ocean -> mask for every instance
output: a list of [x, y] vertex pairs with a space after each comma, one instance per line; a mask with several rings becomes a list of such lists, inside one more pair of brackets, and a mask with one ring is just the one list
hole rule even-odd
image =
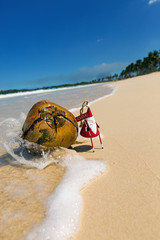
[[91, 103], [114, 93], [115, 89], [113, 86], [107, 83], [101, 83], [74, 87], [45, 90], [40, 90], [31, 92], [19, 93], [4, 95], [0, 95], [0, 133], [0, 189], [1, 193], [0, 206], [0, 239], [6, 240], [10, 239], [15, 240], [20, 239], [35, 240], [33, 239], [44, 240], [52, 239], [57, 240], [66, 240], [73, 236], [77, 231], [80, 225], [80, 216], [83, 206], [80, 191], [88, 182], [106, 170], [107, 166], [105, 162], [93, 160], [85, 160], [73, 150], [60, 148], [53, 151], [43, 152], [37, 155], [26, 151], [21, 145], [21, 140], [20, 135], [22, 127], [28, 112], [35, 103], [43, 99], [51, 101], [66, 108], [74, 113], [74, 110], [80, 108], [83, 102], [87, 100]]
[[82, 86], [62, 88], [56, 89], [43, 90], [39, 90], [31, 92], [24, 92], [2, 95], [0, 95], [0, 108], [1, 112], [0, 117], [0, 122], [10, 117], [17, 118], [22, 112], [26, 114], [35, 103], [43, 99], [45, 99], [51, 101], [68, 109], [69, 110], [75, 109], [81, 107], [83, 101], [87, 100], [90, 102], [94, 101], [98, 99], [107, 95], [111, 95], [114, 90], [114, 89], [111, 84], [105, 83], [99, 83], [101, 84], [82, 85]]

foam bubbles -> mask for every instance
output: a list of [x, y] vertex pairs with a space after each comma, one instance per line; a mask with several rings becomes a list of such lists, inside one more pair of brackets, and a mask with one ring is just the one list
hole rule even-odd
[[56, 160], [52, 158], [51, 160], [46, 160], [45, 162], [46, 157], [42, 155], [42, 157], [38, 159], [37, 163], [36, 161], [36, 157], [33, 161], [27, 160], [26, 160], [24, 156], [23, 157], [22, 153], [20, 157], [19, 155], [14, 153], [14, 150], [5, 143], [4, 142], [4, 146], [7, 152], [13, 157], [15, 161], [11, 163], [14, 164], [18, 164], [27, 166], [34, 167], [38, 169], [43, 169], [47, 166], [52, 163], [57, 163], [57, 160]]
[[63, 179], [54, 192], [49, 196], [46, 206], [47, 206], [46, 217], [43, 222], [35, 227], [27, 236], [27, 240], [32, 240], [36, 239], [41, 240], [66, 240], [73, 236], [79, 228], [80, 222], [80, 214], [82, 210], [82, 198], [80, 194], [80, 190], [88, 183], [106, 170], [106, 165], [104, 162], [93, 160], [86, 160], [80, 156], [76, 154], [68, 154], [62, 158], [61, 165], [66, 167], [66, 172]]
[[[1, 134], [0, 139], [0, 148], [4, 147], [7, 152], [12, 158], [12, 159], [8, 157], [7, 161], [11, 160], [11, 164], [24, 165], [30, 167], [34, 167], [39, 169], [43, 169], [47, 166], [52, 163], [57, 163], [58, 161], [59, 160], [55, 159], [49, 151], [44, 152], [42, 148], [41, 151], [38, 151], [39, 148], [37, 144], [28, 142], [27, 140], [23, 140], [21, 137], [22, 126], [24, 121], [26, 117], [25, 114], [22, 113], [18, 119], [12, 118], [8, 118], [1, 122], [0, 123], [0, 130]], [[37, 154], [34, 154], [28, 150], [26, 150], [31, 148], [34, 149]]]

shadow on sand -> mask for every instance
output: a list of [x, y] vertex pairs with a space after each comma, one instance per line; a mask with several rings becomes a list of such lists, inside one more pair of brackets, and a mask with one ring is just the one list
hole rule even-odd
[[74, 147], [73, 146], [73, 150], [75, 150], [77, 152], [86, 152], [91, 150], [92, 148], [92, 146], [90, 145], [82, 145]]

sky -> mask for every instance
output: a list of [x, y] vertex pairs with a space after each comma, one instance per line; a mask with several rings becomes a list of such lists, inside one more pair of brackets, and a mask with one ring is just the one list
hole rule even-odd
[[75, 0], [0, 0], [0, 90], [12, 89], [31, 88], [56, 85], [66, 83], [71, 83], [94, 80], [100, 77], [120, 72], [130, 63], [147, 56], [149, 51], [160, 50], [160, 0]]

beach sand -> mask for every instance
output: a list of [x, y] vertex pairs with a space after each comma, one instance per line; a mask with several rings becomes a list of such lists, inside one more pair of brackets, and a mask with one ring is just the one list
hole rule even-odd
[[81, 192], [84, 204], [81, 216], [81, 227], [73, 240], [110, 240], [117, 239], [122, 240], [126, 239], [133, 240], [151, 239], [156, 240], [160, 239], [160, 105], [160, 72], [150, 74], [121, 81], [114, 84], [119, 88], [114, 95], [94, 103], [91, 107], [93, 113], [104, 137], [103, 141], [104, 145], [104, 150], [98, 148], [100, 144], [96, 141], [97, 148], [95, 153], [90, 152], [80, 152], [81, 155], [88, 159], [101, 159], [106, 161], [108, 165], [108, 170], [101, 176], [88, 185]]
[[[72, 240], [139, 240], [145, 239], [154, 240], [160, 240], [160, 132], [160, 72], [155, 73], [120, 81], [113, 83], [118, 89], [113, 95], [91, 104], [91, 109], [96, 120], [100, 126], [100, 130], [104, 137], [103, 139], [104, 149], [101, 149], [98, 140], [94, 139], [95, 149], [94, 154], [90, 148], [90, 142], [86, 141], [80, 144], [73, 145], [73, 147], [80, 155], [89, 160], [102, 160], [107, 163], [108, 167], [105, 173], [88, 184], [81, 192], [83, 200], [83, 210], [81, 214], [81, 222], [79, 230]], [[3, 224], [0, 230], [1, 235], [1, 239], [24, 239], [25, 235], [33, 224], [41, 221], [45, 215], [45, 211], [43, 202], [60, 181], [64, 173], [64, 169], [55, 165], [50, 165], [40, 173], [39, 170], [28, 169], [23, 171], [16, 167], [5, 164], [0, 168], [1, 180], [1, 186], [3, 190], [1, 193], [1, 210], [6, 210], [2, 220]], [[7, 207], [9, 214], [14, 211], [14, 224], [9, 222], [7, 213]], [[24, 194], [19, 196], [15, 189], [20, 186], [24, 189]], [[80, 114], [76, 111], [75, 115]], [[30, 192], [30, 195], [24, 196]], [[8, 199], [6, 203], [4, 199]], [[27, 186], [25, 179], [27, 179]]]

